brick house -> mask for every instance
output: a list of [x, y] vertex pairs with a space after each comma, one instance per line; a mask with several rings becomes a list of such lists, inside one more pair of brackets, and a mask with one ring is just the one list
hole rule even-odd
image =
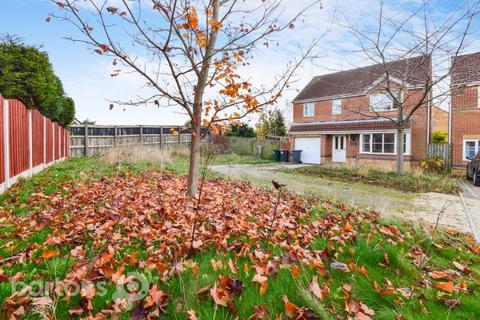
[[[419, 56], [413, 58], [401, 60], [384, 65], [375, 65], [314, 77], [293, 101], [293, 122], [289, 131], [293, 149], [303, 150], [301, 162], [318, 164], [330, 162], [367, 165], [386, 168], [394, 168], [396, 161], [396, 127], [391, 121], [380, 116], [396, 116], [397, 108], [384, 90], [386, 83], [385, 79], [386, 69], [389, 73], [390, 85], [394, 86], [393, 79], [400, 79], [403, 89], [404, 109], [408, 110], [418, 103], [425, 92], [422, 85], [427, 77], [431, 77], [431, 56]], [[428, 143], [430, 139], [432, 124], [431, 107], [429, 103], [419, 108], [408, 123], [405, 133], [404, 158], [406, 167], [426, 157]]]
[[452, 58], [452, 64], [451, 85], [452, 89], [451, 108], [451, 139], [453, 154], [452, 158], [454, 167], [460, 168], [465, 166], [467, 162], [467, 157], [473, 157], [480, 149], [480, 53], [476, 53]]

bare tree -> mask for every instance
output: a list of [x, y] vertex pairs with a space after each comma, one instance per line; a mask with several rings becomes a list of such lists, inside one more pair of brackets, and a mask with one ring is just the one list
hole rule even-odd
[[358, 43], [359, 50], [375, 68], [364, 68], [368, 74], [363, 75], [366, 79], [375, 80], [374, 85], [367, 89], [371, 92], [384, 92], [390, 103], [390, 107], [384, 108], [386, 101], [379, 101], [378, 106], [373, 100], [368, 109], [343, 105], [341, 109], [370, 118], [385, 119], [393, 123], [396, 129], [396, 166], [398, 176], [404, 174], [404, 136], [406, 128], [415, 115], [422, 111], [427, 115], [431, 113], [431, 108], [434, 104], [441, 105], [448, 101], [451, 93], [448, 81], [453, 68], [452, 58], [461, 55], [467, 47], [468, 42], [473, 33], [473, 20], [479, 13], [479, 1], [468, 0], [452, 4], [456, 8], [445, 15], [438, 14], [438, 2], [425, 0], [417, 4], [409, 4], [410, 11], [403, 6], [398, 10], [386, 9], [385, 1], [378, 1], [378, 14], [375, 19], [369, 19], [367, 26], [342, 25], [353, 34]]
[[[198, 192], [201, 133], [201, 127], [207, 127], [214, 133], [229, 123], [235, 122], [270, 105], [275, 104], [285, 89], [295, 80], [294, 75], [304, 60], [312, 57], [312, 51], [320, 37], [300, 46], [298, 57], [289, 62], [282, 73], [272, 77], [271, 83], [267, 85], [255, 85], [240, 75], [240, 67], [249, 66], [257, 49], [274, 46], [277, 34], [292, 28], [307, 12], [312, 13], [321, 7], [321, 0], [312, 0], [296, 12], [286, 12], [283, 0], [248, 1], [230, 0], [64, 0], [53, 2], [63, 11], [53, 17], [72, 23], [81, 34], [80, 38], [71, 36], [70, 40], [86, 44], [88, 48], [99, 54], [114, 58], [113, 64], [118, 64], [142, 78], [152, 94], [147, 97], [137, 96], [133, 101], [113, 101], [117, 104], [133, 106], [151, 104], [159, 107], [178, 106], [190, 117], [192, 134], [188, 186], [189, 194], [195, 198]], [[111, 76], [116, 76], [122, 72], [119, 67]]]

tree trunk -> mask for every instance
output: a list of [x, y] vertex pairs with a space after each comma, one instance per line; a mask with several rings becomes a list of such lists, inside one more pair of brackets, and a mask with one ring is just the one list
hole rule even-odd
[[399, 127], [398, 129], [397, 127], [396, 148], [396, 171], [398, 176], [402, 176], [404, 173], [404, 129], [403, 127]]
[[190, 150], [190, 160], [188, 182], [188, 193], [191, 197], [196, 198], [198, 194], [198, 186], [200, 166], [200, 149], [201, 143], [200, 128], [200, 124], [197, 119], [192, 119], [192, 130]]

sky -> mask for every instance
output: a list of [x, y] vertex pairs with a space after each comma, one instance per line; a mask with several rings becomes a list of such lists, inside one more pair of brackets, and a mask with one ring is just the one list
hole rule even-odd
[[[65, 39], [70, 36], [79, 36], [78, 31], [66, 22], [53, 19], [47, 23], [46, 18], [53, 13], [59, 14], [58, 9], [50, 0], [0, 0], [0, 34], [8, 33], [20, 36], [28, 44], [42, 45], [42, 50], [47, 52], [53, 65], [55, 71], [63, 83], [66, 93], [74, 99], [77, 111], [76, 118], [80, 120], [90, 119], [100, 124], [137, 125], [183, 125], [188, 118], [178, 107], [156, 108], [151, 106], [131, 107], [116, 107], [109, 111], [109, 101], [117, 99], [127, 100], [136, 97], [144, 88], [142, 81], [134, 73], [111, 78], [113, 68], [111, 59], [94, 53], [81, 44]], [[296, 75], [296, 81], [278, 104], [291, 120], [291, 108], [288, 104], [313, 76], [371, 64], [359, 50], [358, 44], [353, 34], [344, 28], [345, 24], [368, 28], [379, 8], [377, 0], [324, 0], [321, 7], [314, 7], [302, 20], [297, 23], [295, 29], [289, 30], [278, 37], [279, 47], [259, 49], [250, 67], [244, 70], [253, 83], [267, 83], [271, 81], [272, 76], [282, 71], [289, 60], [299, 54], [299, 47], [305, 47], [313, 39], [330, 29], [315, 50], [316, 59], [305, 62]], [[397, 1], [386, 1], [385, 9], [391, 11], [393, 15], [412, 8], [421, 0]], [[457, 1], [443, 0], [433, 2], [434, 15], [438, 15], [440, 19], [454, 9]], [[308, 2], [307, 0], [285, 0], [285, 15], [296, 10]], [[478, 45], [472, 42], [465, 52], [474, 52]], [[253, 117], [250, 122], [256, 122]]]

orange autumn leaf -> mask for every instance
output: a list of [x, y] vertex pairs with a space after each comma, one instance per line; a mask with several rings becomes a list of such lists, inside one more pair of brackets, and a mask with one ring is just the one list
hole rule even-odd
[[293, 277], [298, 277], [300, 275], [301, 271], [301, 269], [297, 266], [295, 265], [291, 267], [291, 273]]
[[289, 319], [295, 319], [298, 317], [299, 313], [299, 307], [289, 301], [288, 297], [285, 295], [284, 297], [283, 295], [283, 300], [285, 309], [285, 313]]
[[449, 293], [453, 293], [455, 289], [454, 283], [451, 281], [447, 281], [449, 282], [439, 282], [435, 284], [435, 288], [440, 289], [444, 291]]
[[348, 222], [347, 221], [343, 228], [344, 231], [346, 232], [350, 232], [354, 230], [350, 223]]
[[269, 284], [268, 286], [268, 281], [266, 281], [262, 283], [259, 290], [259, 293], [262, 297], [266, 292], [267, 291]]
[[42, 258], [46, 260], [59, 255], [59, 252], [55, 250], [47, 250], [42, 253]]

